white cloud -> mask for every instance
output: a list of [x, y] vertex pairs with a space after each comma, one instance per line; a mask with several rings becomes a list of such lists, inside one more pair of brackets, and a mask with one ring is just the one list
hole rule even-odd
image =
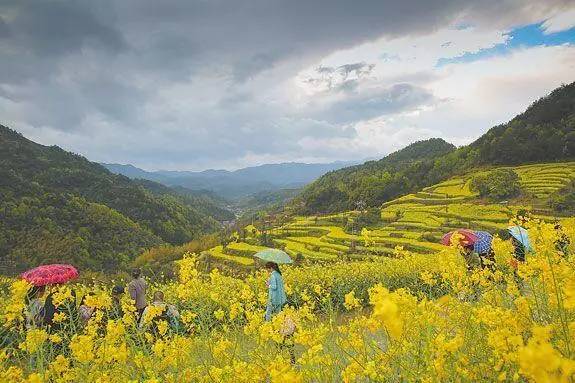
[[550, 18], [545, 21], [542, 26], [543, 29], [546, 34], [550, 34], [559, 32], [567, 30], [575, 27], [575, 8], [574, 8], [557, 14]]

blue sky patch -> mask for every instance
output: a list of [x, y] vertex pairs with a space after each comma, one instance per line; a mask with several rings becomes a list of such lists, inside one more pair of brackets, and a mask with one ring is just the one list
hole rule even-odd
[[541, 22], [514, 29], [505, 34], [510, 38], [504, 43], [498, 44], [490, 48], [483, 49], [477, 52], [469, 52], [459, 56], [439, 59], [436, 66], [439, 67], [449, 64], [458, 63], [467, 63], [491, 57], [503, 55], [517, 48], [533, 47], [538, 46], [554, 46], [575, 43], [575, 28], [550, 34], [545, 34], [542, 27], [543, 23]]

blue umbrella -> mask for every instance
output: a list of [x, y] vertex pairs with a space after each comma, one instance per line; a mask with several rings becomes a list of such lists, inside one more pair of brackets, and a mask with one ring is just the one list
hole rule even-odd
[[273, 262], [279, 264], [288, 264], [293, 262], [289, 255], [285, 252], [281, 250], [277, 249], [268, 248], [260, 251], [254, 255], [256, 257], [264, 261], [269, 262]]
[[491, 234], [485, 231], [475, 231], [475, 235], [476, 235], [478, 239], [474, 244], [474, 251], [479, 254], [485, 254], [489, 252], [492, 246], [492, 242], [493, 238]]
[[527, 230], [524, 228], [520, 226], [516, 225], [517, 226], [512, 226], [508, 228], [509, 233], [519, 242], [524, 246], [526, 252], [531, 251], [532, 251], [532, 248]]

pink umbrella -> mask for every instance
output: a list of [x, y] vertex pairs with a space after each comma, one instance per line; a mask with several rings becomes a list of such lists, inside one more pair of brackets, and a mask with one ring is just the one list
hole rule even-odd
[[71, 265], [65, 264], [53, 264], [49, 265], [43, 265], [27, 271], [21, 274], [21, 278], [36, 286], [42, 286], [50, 284], [62, 284], [78, 277], [78, 272], [76, 268]]
[[459, 240], [459, 244], [463, 246], [467, 246], [472, 245], [480, 239], [477, 236], [473, 231], [465, 229], [459, 229], [454, 231], [453, 231], [446, 234], [442, 237], [441, 242], [443, 245], [450, 246], [452, 242], [452, 236], [456, 234], [460, 237]]

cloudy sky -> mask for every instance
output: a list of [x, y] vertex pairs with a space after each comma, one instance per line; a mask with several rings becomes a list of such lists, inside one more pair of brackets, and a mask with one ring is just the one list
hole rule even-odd
[[379, 157], [419, 139], [441, 137], [458, 145], [469, 143], [495, 124], [505, 122], [560, 84], [575, 81], [575, 1], [571, 0], [357, 0], [103, 0], [93, 1], [1, 0], [0, 5], [0, 122], [43, 144], [55, 144], [96, 161], [130, 163], [149, 170], [162, 169], [199, 170], [209, 168], [236, 168], [255, 164], [294, 161], [319, 162]]

